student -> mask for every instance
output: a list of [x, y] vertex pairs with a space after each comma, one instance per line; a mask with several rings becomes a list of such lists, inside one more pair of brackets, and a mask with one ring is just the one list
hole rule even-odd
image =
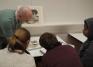
[[80, 64], [80, 59], [77, 54], [74, 48], [68, 45], [63, 45], [59, 42], [54, 34], [46, 32], [47, 33], [42, 34], [40, 37], [39, 41], [41, 46], [45, 48], [47, 51], [43, 56], [42, 59], [40, 66], [41, 64], [41, 67], [82, 67], [81, 62]]
[[30, 53], [25, 49], [27, 49], [30, 38], [30, 34], [29, 31], [24, 28], [18, 28], [13, 36], [12, 35], [10, 39], [9, 40], [9, 44], [8, 42], [7, 48], [0, 50], [0, 67], [36, 67], [34, 58], [32, 57]]
[[84, 21], [84, 25], [83, 34], [87, 37], [87, 41], [86, 39], [85, 43], [83, 43], [82, 47], [81, 45], [80, 53], [80, 57], [82, 62], [84, 66], [85, 67], [93, 67], [93, 18], [87, 18], [89, 19], [85, 19]]

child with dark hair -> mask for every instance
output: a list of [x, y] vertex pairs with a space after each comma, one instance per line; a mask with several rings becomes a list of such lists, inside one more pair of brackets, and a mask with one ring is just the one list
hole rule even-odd
[[87, 38], [87, 39], [82, 45], [80, 49], [80, 57], [82, 62], [84, 66], [85, 67], [93, 67], [93, 18], [87, 18], [89, 19], [85, 19], [84, 22], [84, 26], [83, 33]]
[[24, 28], [19, 28], [15, 31], [14, 35], [11, 36], [8, 43], [7, 48], [0, 50], [0, 67], [36, 67], [34, 58], [30, 55], [30, 53], [26, 50], [28, 46], [30, 38], [30, 36], [31, 36], [29, 31]]
[[47, 51], [42, 58], [41, 65], [41, 67], [82, 67], [82, 64], [80, 63], [80, 59], [74, 48], [69, 45], [63, 45], [59, 42], [54, 34], [46, 32], [47, 33], [42, 34], [40, 37], [39, 41], [41, 46], [45, 48]]

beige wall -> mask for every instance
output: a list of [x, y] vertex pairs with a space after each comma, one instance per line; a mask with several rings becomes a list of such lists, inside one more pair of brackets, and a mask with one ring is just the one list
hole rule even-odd
[[59, 23], [57, 22], [62, 23], [83, 23], [83, 20], [87, 17], [92, 17], [93, 15], [93, 6], [92, 8], [93, 4], [93, 0], [0, 0], [0, 9], [11, 8], [16, 8], [16, 6], [22, 4], [20, 5], [24, 4], [22, 5], [30, 4], [36, 6], [42, 6], [44, 11], [44, 17], [43, 15], [44, 19], [44, 23]]

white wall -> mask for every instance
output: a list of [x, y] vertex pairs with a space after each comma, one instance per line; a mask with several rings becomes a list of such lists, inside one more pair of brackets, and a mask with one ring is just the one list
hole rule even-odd
[[0, 0], [0, 9], [9, 8], [15, 8], [17, 5], [22, 4], [30, 4], [36, 6], [43, 6], [44, 14], [44, 23], [69, 23], [67, 24], [72, 23], [83, 23], [83, 20], [87, 17], [92, 17], [93, 15], [93, 0]]

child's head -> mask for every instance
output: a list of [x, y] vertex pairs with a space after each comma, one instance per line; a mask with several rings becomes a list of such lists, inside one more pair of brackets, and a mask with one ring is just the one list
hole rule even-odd
[[61, 44], [60, 41], [59, 43], [55, 35], [51, 33], [45, 32], [47, 33], [43, 33], [40, 38], [39, 41], [41, 46], [45, 48], [46, 50], [50, 50]]
[[9, 50], [12, 51], [21, 50], [22, 52], [26, 52], [25, 51], [28, 46], [28, 45], [30, 38], [30, 32], [24, 28], [18, 28], [13, 36], [12, 35], [9, 41]]
[[93, 18], [89, 18], [84, 20], [84, 25], [83, 34], [87, 37], [88, 37], [89, 40], [93, 40]]

